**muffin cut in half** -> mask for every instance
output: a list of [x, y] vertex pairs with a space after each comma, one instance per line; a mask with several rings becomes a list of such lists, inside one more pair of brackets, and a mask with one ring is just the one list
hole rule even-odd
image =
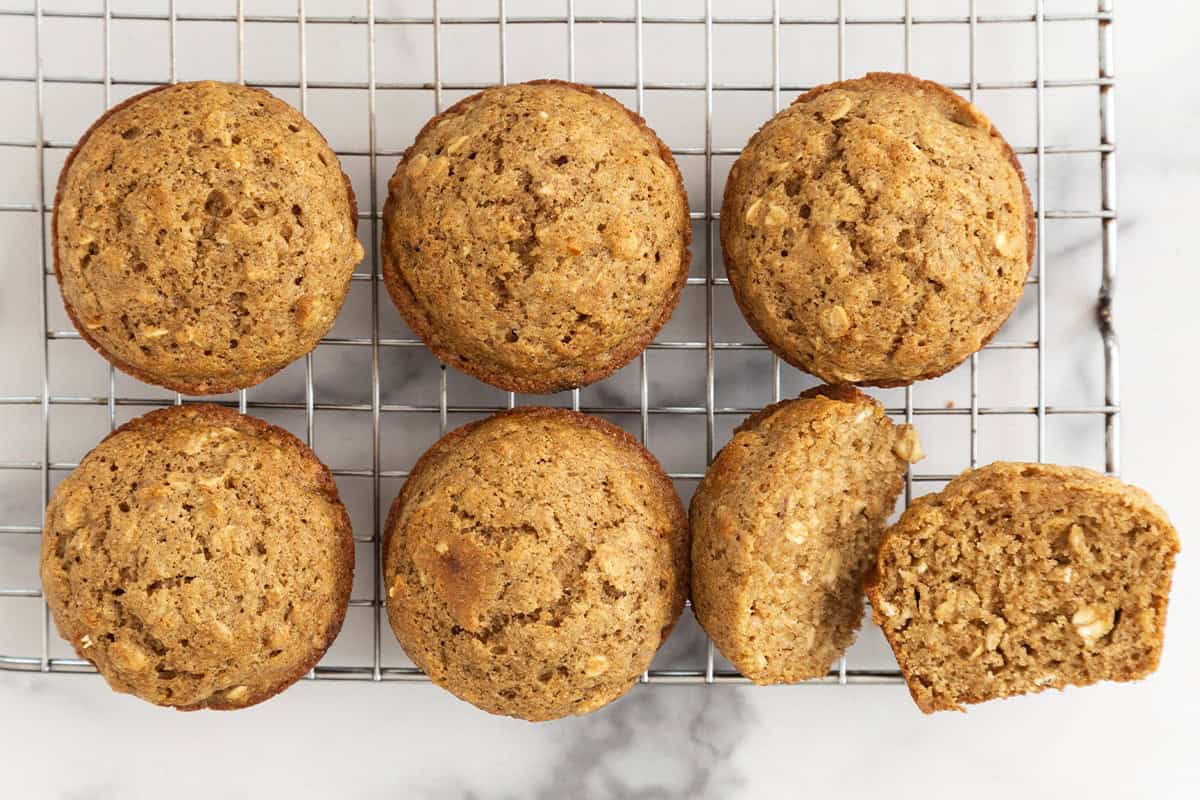
[[109, 110], [88, 129], [65, 162], [58, 183], [53, 218], [53, 260], [66, 311], [83, 339], [118, 368], [138, 379], [189, 394], [218, 394], [255, 385], [314, 348], [334, 322], [363, 251], [356, 234], [357, 214], [353, 191], [326, 139], [295, 109], [262, 89], [208, 81], [159, 87], [133, 97]]
[[622, 696], [639, 678], [679, 617], [687, 592], [687, 519], [673, 486], [654, 458], [634, 438], [601, 419], [561, 409], [527, 407], [501, 413], [450, 432], [420, 458], [391, 509], [385, 528], [383, 573], [389, 621], [404, 651], [435, 683], [485, 711], [535, 721], [591, 712]]
[[863, 618], [863, 578], [875, 561], [880, 535], [903, 484], [906, 468], [923, 456], [915, 430], [909, 425], [894, 425], [877, 402], [853, 388], [824, 386], [768, 407], [746, 419], [713, 462], [691, 502], [693, 611], [722, 654], [747, 677], [759, 684], [786, 683], [822, 676], [852, 642]]
[[41, 574], [45, 596], [59, 631], [81, 657], [92, 662], [113, 689], [181, 710], [243, 708], [270, 698], [306, 674], [317, 663], [339, 631], [347, 608], [355, 562], [350, 522], [329, 472], [303, 443], [284, 430], [227, 408], [204, 404], [165, 408], [126, 423], [97, 445], [56, 489], [47, 510], [41, 557]]
[[989, 341], [1016, 307], [1033, 258], [1035, 229], [1029, 192], [1013, 151], [981, 111], [945, 87], [907, 75], [872, 73], [865, 77], [814, 88], [769, 121], [753, 136], [730, 171], [720, 218], [721, 238], [730, 285], [746, 321], [779, 357], [827, 382], [896, 387], [947, 372]]
[[876, 620], [887, 637], [917, 705], [926, 713], [1004, 697], [1107, 680], [1126, 681], [1143, 678], [1156, 668], [1161, 651], [1171, 576], [1180, 540], [1165, 514], [1144, 491], [1084, 468], [998, 462], [954, 478], [942, 492], [919, 498], [885, 534], [876, 571], [867, 588]]
[[640, 117], [610, 97], [586, 86], [558, 81], [534, 82], [494, 87], [464, 99], [428, 122], [402, 157], [391, 180], [383, 214], [382, 269], [387, 289], [405, 320], [441, 360], [485, 382], [509, 391], [549, 393], [598, 381], [631, 361], [650, 343], [676, 307], [687, 276], [691, 225], [683, 182], [670, 151]]

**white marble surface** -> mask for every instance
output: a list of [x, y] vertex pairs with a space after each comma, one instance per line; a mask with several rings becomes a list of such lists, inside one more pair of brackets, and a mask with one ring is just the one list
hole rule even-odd
[[[1194, 353], [1200, 334], [1194, 299], [1200, 291], [1189, 237], [1200, 202], [1200, 160], [1191, 142], [1200, 120], [1194, 36], [1200, 12], [1191, 2], [1119, 3], [1116, 29], [1121, 283], [1117, 311], [1122, 344], [1123, 477], [1149, 489], [1171, 514], [1184, 537], [1161, 670], [1141, 685], [1102, 686], [978, 706], [965, 715], [920, 716], [902, 687], [636, 687], [625, 699], [589, 717], [536, 725], [489, 717], [429, 685], [305, 682], [265, 705], [235, 714], [177, 714], [112, 694], [97, 677], [0, 673], [0, 796], [105, 798], [242, 796], [693, 798], [893, 794], [932, 797], [1195, 796], [1200, 784], [1194, 723], [1200, 713], [1200, 649], [1193, 631], [1200, 620], [1200, 575], [1192, 552], [1196, 527], [1194, 397], [1200, 394]], [[1054, 222], [1046, 228], [1048, 399], [1051, 404], [1097, 404], [1101, 363], [1090, 311], [1099, 272], [1098, 222]], [[0, 355], [7, 366], [0, 394], [40, 393], [41, 349], [36, 334], [36, 283], [22, 279], [39, 256], [30, 214], [0, 213], [0, 272], [9, 281], [0, 297]], [[978, 65], [983, 82], [1032, 78], [1032, 26], [982, 26]], [[981, 401], [995, 405], [1031, 404], [1031, 352], [1001, 351], [981, 356]], [[927, 26], [914, 31], [913, 69], [947, 81], [965, 81], [965, 29]], [[1047, 161], [1046, 208], [1097, 208], [1096, 157], [1060, 157]], [[832, 27], [789, 32], [784, 38], [784, 82], [809, 83], [831, 78]], [[1047, 96], [1047, 142], [1095, 142], [1095, 89]], [[1052, 77], [1090, 76], [1095, 70], [1095, 24], [1047, 31], [1046, 67]], [[218, 37], [190, 30], [180, 41], [180, 77], [232, 77], [235, 50], [225, 28]], [[851, 28], [846, 51], [847, 73], [903, 66], [902, 38], [895, 28]], [[762, 359], [718, 363], [719, 405], [753, 406], [770, 400]], [[1102, 467], [1101, 429], [1093, 423], [1064, 420], [1047, 431], [1047, 457]], [[647, 115], [676, 148], [703, 144], [703, 121], [685, 99], [647, 95]], [[96, 358], [62, 344], [52, 355], [55, 393], [104, 393], [108, 375]], [[718, 42], [718, 82], [763, 83], [763, 44], [752, 30]], [[47, 137], [69, 142], [98, 110], [95, 90], [54, 86]], [[703, 39], [672, 29], [647, 44], [647, 79], [679, 69], [691, 81]], [[703, 401], [696, 364], [655, 355], [651, 390], [656, 403]], [[250, 80], [290, 80], [294, 41], [269, 42], [277, 31], [248, 31]], [[650, 444], [673, 471], [694, 471], [704, 464], [693, 429], [654, 420]], [[759, 95], [719, 101], [715, 144], [735, 147], [770, 111]], [[990, 418], [980, 434], [980, 459], [1032, 456], [1027, 419]], [[531, 38], [510, 47], [510, 79], [565, 73], [561, 42]], [[1033, 144], [1028, 91], [981, 94], [980, 103], [1018, 145]], [[88, 408], [55, 416], [55, 461], [77, 458], [107, 425]], [[932, 455], [927, 471], [954, 472], [966, 465], [963, 430], [928, 416], [918, 421]], [[50, 54], [46, 68], [65, 75], [100, 74], [94, 32], [57, 22], [56, 36], [78, 37], [79, 46]], [[37, 458], [38, 416], [0, 407], [0, 459]], [[401, 148], [427, 111], [399, 97], [380, 98], [381, 146]], [[400, 80], [422, 80], [425, 42], [380, 36], [379, 65]], [[365, 127], [339, 101], [310, 97], [310, 111], [341, 149], [354, 149]], [[310, 79], [359, 80], [361, 63], [316, 34], [310, 38]], [[0, 17], [0, 74], [28, 72], [33, 47], [22, 21]], [[434, 371], [432, 360], [417, 352], [385, 379], [385, 395], [405, 403]], [[36, 482], [0, 473], [0, 507], [6, 521], [36, 513]], [[36, 177], [18, 151], [2, 148], [0, 202], [20, 202]], [[11, 585], [31, 575], [31, 545], [0, 537], [0, 585]], [[140, 79], [166, 62], [154, 45], [114, 48], [114, 67]], [[431, 440], [428, 427], [387, 430], [388, 454], [400, 468]], [[964, 403], [967, 383], [963, 369], [915, 391], [920, 404]], [[352, 466], [358, 452], [352, 435], [320, 437], [337, 423], [319, 419], [318, 452], [335, 465]], [[580, 79], [602, 82], [628, 80], [615, 58], [583, 58], [590, 33], [580, 30]], [[686, 299], [664, 338], [691, 339], [703, 331], [703, 295]], [[585, 403], [636, 403], [636, 374], [620, 376], [584, 395]], [[1001, 338], [1034, 338], [1036, 307], [1025, 303]], [[332, 399], [360, 399], [337, 379], [343, 365], [317, 358]], [[0, 652], [6, 652], [24, 624], [0, 598]], [[451, 377], [455, 401], [495, 402], [488, 390]], [[33, 137], [25, 116], [0, 118], [0, 141]], [[899, 14], [903, 3], [847, 2], [852, 15]], [[703, 161], [684, 164], [696, 209], [703, 207]], [[647, 1], [647, 13], [702, 13], [702, 3]], [[353, 297], [339, 322], [340, 335], [353, 335], [366, 307]], [[914, 2], [914, 13], [965, 13], [966, 1]], [[718, 338], [750, 340], [735, 314], [716, 319]], [[296, 374], [290, 371], [256, 396], [294, 398]], [[476, 49], [491, 68], [490, 38], [472, 43], [465, 28], [452, 60]], [[491, 13], [495, 4], [445, 0], [445, 13]], [[835, 3], [784, 3], [785, 13], [834, 14]], [[511, 13], [557, 13], [562, 4], [510, 1]], [[1025, 12], [1031, 2], [980, 2], [980, 13]], [[855, 651], [865, 659], [888, 659], [869, 631]], [[696, 647], [685, 635], [672, 644], [671, 658], [694, 661]], [[380, 2], [380, 12], [427, 13], [421, 2]], [[469, 59], [449, 65], [446, 80], [474, 80]], [[369, 196], [365, 163], [348, 164], [364, 198]], [[28, 100], [0, 81], [0, 96], [14, 109]], [[286, 1], [247, 5], [249, 13], [294, 8]], [[1048, 2], [1048, 10], [1088, 10], [1089, 2]], [[122, 393], [154, 397], [153, 391], [121, 379]], [[349, 632], [341, 656], [351, 659], [361, 630]], [[802, 376], [785, 370], [785, 393], [804, 385]], [[758, 15], [771, 3], [723, 4]], [[310, 14], [353, 5], [310, 1]], [[65, 152], [47, 151], [49, 181]], [[160, 3], [114, 1], [114, 8], [157, 7]], [[95, 8], [96, 2], [75, 0], [47, 6]], [[735, 419], [721, 420], [721, 438]], [[114, 99], [134, 89], [117, 85]]]

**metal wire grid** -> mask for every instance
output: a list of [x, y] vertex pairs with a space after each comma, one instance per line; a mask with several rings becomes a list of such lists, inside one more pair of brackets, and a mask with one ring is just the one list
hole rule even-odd
[[[565, 0], [565, 16], [509, 16], [506, 0], [497, 0], [495, 17], [442, 17], [440, 0], [433, 0], [432, 17], [377, 17], [374, 0], [368, 0], [366, 18], [308, 17], [304, 0], [298, 0], [295, 16], [245, 15], [244, 0], [238, 0], [236, 15], [176, 14], [175, 0], [168, 0], [167, 14], [115, 14], [106, 0], [101, 12], [49, 12], [36, 0], [32, 11], [0, 11], [0, 17], [33, 17], [35, 64], [34, 76], [0, 74], [0, 82], [34, 83], [37, 137], [32, 141], [0, 141], [0, 146], [30, 148], [36, 151], [38, 200], [34, 203], [0, 203], [0, 213], [32, 213], [40, 226], [42, 392], [33, 396], [0, 396], [0, 405], [41, 407], [41, 458], [36, 461], [0, 461], [0, 469], [39, 472], [42, 506], [49, 498], [51, 472], [72, 470], [77, 464], [50, 460], [50, 414], [52, 406], [106, 406], [110, 430], [116, 426], [116, 406], [157, 406], [170, 401], [117, 395], [115, 370], [109, 366], [107, 396], [61, 396], [50, 392], [50, 341], [79, 338], [75, 331], [49, 329], [46, 275], [51, 275], [45, 232], [46, 149], [71, 148], [74, 142], [45, 139], [43, 86], [53, 82], [103, 85], [105, 107], [110, 106], [112, 85], [145, 83], [112, 78], [110, 32], [112, 20], [166, 21], [169, 29], [169, 82], [176, 82], [176, 22], [235, 22], [237, 34], [237, 78], [245, 83], [245, 23], [291, 23], [299, 28], [299, 80], [295, 83], [255, 83], [260, 86], [298, 90], [300, 110], [305, 113], [310, 87], [365, 90], [369, 116], [368, 151], [339, 150], [339, 156], [366, 156], [370, 164], [370, 205], [359, 217], [370, 221], [373, 274], [355, 274], [353, 279], [370, 282], [371, 337], [325, 337], [323, 345], [370, 348], [371, 403], [315, 403], [312, 354], [305, 357], [304, 403], [248, 401], [245, 389], [237, 394], [237, 409], [302, 409], [307, 441], [312, 446], [316, 410], [371, 413], [372, 469], [334, 469], [336, 475], [372, 478], [372, 532], [355, 540], [372, 544], [374, 553], [372, 597], [351, 600], [351, 605], [372, 607], [373, 617], [373, 663], [316, 667], [310, 679], [427, 680], [415, 667], [385, 666], [382, 662], [382, 585], [379, 567], [381, 478], [406, 478], [407, 470], [381, 470], [380, 443], [381, 415], [394, 413], [437, 412], [440, 434], [446, 432], [448, 413], [496, 411], [506, 406], [456, 405], [449, 403], [445, 365], [441, 367], [438, 405], [383, 404], [380, 389], [380, 351], [385, 348], [424, 346], [419, 339], [380, 337], [378, 158], [401, 153], [376, 147], [376, 91], [382, 89], [432, 89], [436, 112], [442, 111], [444, 90], [480, 90], [486, 85], [442, 81], [442, 31], [444, 26], [492, 24], [498, 33], [500, 82], [508, 80], [508, 30], [511, 25], [556, 23], [566, 26], [567, 78], [575, 80], [577, 23], [631, 23], [634, 32], [636, 82], [597, 84], [603, 90], [633, 90], [641, 114], [646, 90], [700, 90], [705, 94], [704, 148], [676, 148], [673, 153], [704, 157], [704, 209], [690, 214], [705, 227], [704, 277], [689, 277], [688, 284], [705, 286], [705, 340], [656, 341], [650, 350], [705, 352], [704, 406], [666, 406], [650, 404], [646, 353], [640, 356], [640, 406], [581, 406], [579, 389], [570, 394], [573, 409], [608, 415], [639, 415], [641, 440], [646, 441], [652, 415], [704, 415], [707, 459], [714, 457], [717, 416], [746, 414], [758, 409], [716, 406], [715, 353], [726, 350], [766, 350], [760, 342], [718, 341], [713, 334], [713, 289], [729, 282], [713, 274], [717, 210], [713, 206], [713, 156], [734, 156], [740, 151], [713, 146], [713, 95], [718, 91], [771, 92], [774, 110], [781, 108], [781, 94], [811, 88], [781, 82], [780, 33], [785, 26], [836, 26], [837, 78], [845, 78], [846, 28], [857, 24], [903, 27], [905, 71], [911, 68], [913, 26], [965, 24], [969, 37], [969, 82], [949, 85], [974, 99], [981, 89], [1032, 89], [1036, 94], [1036, 144], [1014, 148], [1018, 154], [1035, 156], [1036, 216], [1040, 241], [1047, 219], [1095, 219], [1101, 223], [1101, 277], [1095, 317], [1104, 348], [1105, 402], [1100, 406], [1048, 406], [1045, 391], [1045, 248], [1038, 247], [1036, 275], [1027, 281], [1036, 293], [1037, 338], [1030, 341], [993, 341], [985, 349], [1031, 349], [1037, 352], [1037, 398], [1035, 406], [980, 406], [977, 355], [970, 357], [970, 407], [915, 407], [912, 386], [904, 390], [904, 406], [887, 410], [909, 422], [922, 415], [962, 415], [970, 417], [970, 466], [978, 464], [980, 415], [1023, 415], [1037, 418], [1037, 459], [1043, 459], [1047, 415], [1100, 415], [1105, 421], [1105, 468], [1111, 475], [1119, 471], [1119, 424], [1118, 345], [1112, 317], [1116, 271], [1115, 141], [1112, 0], [1098, 0], [1096, 13], [1047, 15], [1041, 0], [1033, 14], [979, 15], [972, 0], [966, 16], [915, 17], [907, 0], [901, 17], [848, 17], [840, 0], [834, 17], [785, 17], [774, 0], [770, 17], [714, 17], [711, 0], [706, 0], [703, 17], [644, 15], [643, 0], [635, 0], [634, 16], [577, 17], [574, 0]], [[104, 40], [104, 77], [49, 77], [43, 74], [43, 20], [49, 17], [102, 19]], [[367, 32], [369, 72], [366, 83], [308, 81], [306, 23], [365, 25]], [[704, 83], [655, 83], [644, 80], [644, 26], [648, 24], [704, 25]], [[1036, 34], [1036, 77], [1034, 81], [983, 83], [976, 79], [976, 43], [979, 24], [1033, 22]], [[713, 28], [728, 24], [770, 26], [773, 76], [770, 85], [714, 83]], [[385, 25], [427, 25], [433, 30], [433, 83], [383, 83], [376, 80], [376, 29]], [[1049, 146], [1045, 140], [1045, 89], [1057, 87], [1097, 87], [1099, 99], [1100, 142], [1093, 146]], [[1045, 155], [1098, 153], [1100, 168], [1100, 208], [1086, 211], [1045, 210]], [[1098, 24], [1098, 75], [1061, 81], [1045, 79], [1045, 23], [1084, 20]], [[50, 656], [51, 629], [48, 608], [42, 603], [40, 655], [0, 655], [0, 669], [65, 673], [95, 671], [85, 660]], [[744, 683], [739, 673], [718, 667], [710, 640], [703, 663], [690, 668], [650, 670], [641, 679], [649, 683]], [[834, 670], [812, 684], [897, 683], [901, 676], [894, 670], [850, 669], [844, 656]], [[909, 472], [904, 501], [910, 502], [914, 482], [943, 482], [953, 475]], [[0, 523], [0, 536], [38, 536], [42, 527]], [[40, 587], [0, 588], [0, 598], [41, 598]], [[769, 380], [774, 401], [781, 397], [781, 363], [774, 355]], [[673, 472], [673, 479], [699, 479], [700, 472]], [[506, 407], [514, 407], [517, 398], [509, 392]]]

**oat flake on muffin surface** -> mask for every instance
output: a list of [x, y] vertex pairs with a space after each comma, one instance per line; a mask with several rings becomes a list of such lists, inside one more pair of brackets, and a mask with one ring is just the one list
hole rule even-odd
[[255, 385], [313, 348], [331, 326], [348, 290], [351, 273], [364, 254], [356, 235], [357, 215], [353, 193], [333, 151], [315, 128], [298, 111], [264, 90], [208, 81], [160, 87], [133, 97], [105, 113], [84, 135], [62, 168], [53, 217], [53, 260], [65, 307], [81, 336], [117, 367], [139, 379], [190, 394], [215, 394]]

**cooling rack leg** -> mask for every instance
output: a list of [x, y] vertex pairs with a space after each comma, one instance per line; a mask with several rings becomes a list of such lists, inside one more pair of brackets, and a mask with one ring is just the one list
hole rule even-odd
[[[635, 74], [636, 85], [635, 92], [635, 109], [638, 114], [644, 116], [644, 81], [642, 11], [642, 0], [637, 0], [635, 9], [634, 50]], [[640, 439], [644, 446], [648, 446], [649, 422], [648, 353], [644, 350], [639, 357]], [[569, 45], [571, 52], [569, 62], [573, 81], [574, 65], [574, 0], [568, 0]], [[644, 684], [650, 680], [649, 669], [642, 674], [641, 680]]]
[[[772, 0], [771, 32], [772, 72], [772, 107], [773, 113], [779, 113], [781, 106], [781, 21], [780, 0]], [[777, 354], [772, 353], [771, 360], [771, 392], [772, 402], [780, 402], [782, 393], [781, 380], [781, 360]]]
[[[442, 95], [443, 91], [441, 73], [441, 0], [433, 0], [433, 40], [434, 70], [434, 98], [435, 114], [441, 114], [443, 103]], [[439, 436], [446, 433], [448, 424], [447, 369], [445, 364], [441, 364], [439, 371]]]
[[[969, 443], [969, 465], [972, 470], [978, 465], [979, 433], [979, 353], [972, 353], [970, 360], [970, 420]], [[969, 59], [969, 84], [968, 89], [970, 102], [975, 103], [977, 96], [976, 54], [977, 36], [977, 15], [976, 0], [970, 0], [968, 29], [969, 41], [968, 55]]]
[[379, 350], [380, 313], [379, 306], [379, 221], [376, 214], [378, 201], [376, 74], [375, 0], [368, 0], [368, 107], [369, 185], [371, 220], [370, 232], [369, 264], [371, 272], [371, 403], [372, 425], [372, 542], [374, 557], [372, 581], [373, 587], [373, 624], [372, 641], [373, 655], [372, 680], [381, 681], [382, 659], [382, 623], [383, 597], [381, 515], [381, 477], [380, 415], [381, 397]]
[[[111, 106], [112, 101], [111, 94], [112, 79], [111, 62], [111, 0], [105, 0], [103, 4], [103, 96], [104, 108], [106, 112]], [[109, 430], [114, 430], [116, 426], [116, 417], [115, 413], [116, 401], [116, 368], [110, 363], [108, 367], [108, 402], [107, 406]]]
[[[47, 257], [45, 193], [46, 189], [44, 147], [45, 136], [44, 119], [44, 96], [42, 36], [43, 32], [41, 0], [36, 0], [34, 8], [35, 110], [37, 189], [36, 203], [39, 229], [40, 253], [39, 277], [40, 297], [39, 337], [42, 342], [42, 385], [41, 406], [42, 428], [40, 479], [42, 505], [41, 528], [45, 531], [46, 517], [45, 508], [49, 500], [50, 431], [49, 340], [45, 333], [48, 328]], [[48, 607], [43, 597], [41, 633], [41, 672], [49, 671], [49, 644], [50, 616]]]
[[1038, 270], [1037, 293], [1037, 441], [1036, 445], [1037, 461], [1042, 463], [1045, 454], [1046, 402], [1045, 390], [1046, 354], [1046, 260], [1045, 189], [1045, 63], [1044, 0], [1038, 0], [1035, 17], [1036, 60], [1036, 216], [1038, 237], [1036, 245]]
[[1115, 77], [1113, 59], [1112, 0], [1099, 0], [1098, 43], [1100, 123], [1101, 150], [1100, 157], [1101, 181], [1102, 271], [1098, 313], [1105, 355], [1105, 405], [1110, 409], [1105, 416], [1105, 433], [1106, 473], [1116, 476], [1120, 474], [1120, 420], [1119, 343], [1115, 327], [1114, 312], [1117, 272], [1117, 236], [1115, 126]]
[[[713, 317], [714, 239], [713, 235], [712, 180], [713, 56], [713, 29], [712, 0], [706, 0], [704, 25], [705, 51], [705, 178], [704, 186], [705, 268], [706, 338], [705, 342], [706, 362], [706, 464], [710, 464], [715, 454], [715, 387]], [[710, 638], [707, 642], [705, 681], [712, 684], [714, 678], [714, 645]]]

